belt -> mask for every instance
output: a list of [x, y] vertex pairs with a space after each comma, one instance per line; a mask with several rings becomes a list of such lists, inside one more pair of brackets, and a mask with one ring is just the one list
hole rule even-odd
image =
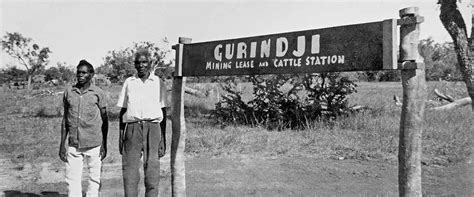
[[125, 122], [128, 124], [137, 123], [142, 124], [146, 122], [151, 123], [159, 123], [158, 120], [159, 119], [152, 119], [148, 120], [141, 120], [129, 122]]

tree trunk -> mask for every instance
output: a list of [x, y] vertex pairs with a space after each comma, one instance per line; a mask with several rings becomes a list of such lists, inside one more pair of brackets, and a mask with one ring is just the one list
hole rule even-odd
[[31, 90], [31, 86], [32, 74], [28, 74], [28, 75], [27, 79], [28, 77], [27, 82], [27, 90]]
[[[467, 90], [471, 100], [474, 100], [474, 75], [473, 70], [474, 62], [474, 58], [470, 49], [467, 34], [466, 26], [461, 14], [456, 4], [457, 0], [440, 0], [441, 8], [440, 19], [446, 29], [452, 38], [457, 56], [458, 64], [463, 77], [463, 79], [466, 84]], [[474, 101], [471, 105], [473, 112], [474, 110]]]

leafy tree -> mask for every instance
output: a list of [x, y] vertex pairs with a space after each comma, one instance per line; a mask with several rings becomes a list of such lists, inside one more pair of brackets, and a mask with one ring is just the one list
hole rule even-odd
[[12, 66], [5, 69], [3, 69], [1, 73], [2, 75], [1, 80], [2, 78], [2, 83], [7, 82], [18, 79], [26, 78], [27, 74], [28, 73], [24, 70], [19, 69], [14, 66]]
[[104, 58], [105, 63], [98, 68], [98, 73], [104, 74], [108, 76], [113, 82], [123, 82], [125, 78], [134, 74], [133, 59], [133, 53], [130, 48], [126, 48], [125, 50], [121, 50], [117, 51], [114, 50], [109, 52], [109, 54]]
[[44, 71], [45, 79], [46, 81], [50, 81], [56, 79], [58, 79], [58, 81], [61, 77], [61, 73], [60, 73], [58, 68], [54, 67], [51, 67]]
[[75, 80], [75, 74], [74, 67], [70, 66], [66, 66], [68, 65], [64, 62], [63, 63], [59, 62], [57, 64], [58, 72], [60, 73], [60, 77], [59, 79], [63, 82], [69, 83]]
[[426, 80], [441, 80], [439, 79], [447, 80], [462, 80], [461, 72], [457, 66], [458, 64], [456, 57], [456, 53], [454, 49], [454, 45], [452, 43], [446, 42], [442, 44], [436, 43], [431, 38], [420, 40], [419, 47], [420, 55], [424, 58], [424, 62], [426, 66]]
[[[115, 50], [109, 51], [107, 55], [104, 59], [104, 64], [97, 69], [98, 73], [103, 74], [109, 77], [112, 82], [120, 82], [124, 81], [127, 77], [132, 76], [135, 72], [133, 61], [134, 61], [134, 53], [140, 48], [144, 48], [149, 50], [151, 54], [153, 68], [160, 68], [155, 70], [157, 75], [161, 77], [166, 77], [167, 75], [171, 75], [172, 69], [168, 69], [172, 62], [165, 62], [165, 56], [171, 51], [160, 48], [151, 42], [140, 42], [138, 43], [134, 43], [133, 45], [121, 50]], [[168, 42], [166, 38], [163, 41], [166, 45]]]
[[17, 32], [11, 33], [7, 32], [1, 41], [2, 49], [8, 54], [17, 60], [22, 65], [26, 68], [28, 81], [27, 84], [28, 89], [31, 89], [31, 80], [32, 76], [44, 68], [48, 63], [49, 54], [51, 53], [50, 48], [46, 47], [41, 48], [38, 44], [32, 43], [32, 39], [24, 36]]

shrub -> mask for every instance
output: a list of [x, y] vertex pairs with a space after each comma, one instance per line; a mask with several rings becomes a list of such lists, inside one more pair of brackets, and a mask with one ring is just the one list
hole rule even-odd
[[[216, 104], [216, 108], [210, 113], [214, 116], [219, 120], [224, 123], [237, 123], [249, 125], [253, 125], [255, 124], [254, 120], [249, 118], [252, 114], [250, 108], [246, 103], [242, 101], [242, 92], [236, 90], [237, 83], [234, 79], [230, 78], [231, 79], [225, 81], [224, 83], [220, 84], [222, 89], [229, 94], [222, 95], [220, 100]], [[244, 114], [249, 113], [251, 114]]]
[[239, 124], [255, 126], [263, 126], [268, 129], [276, 129], [280, 130], [285, 128], [298, 129], [304, 129], [309, 123], [322, 118], [327, 119], [333, 118], [350, 112], [351, 111], [347, 101], [347, 96], [355, 91], [356, 84], [351, 81], [346, 77], [341, 77], [339, 73], [323, 73], [319, 74], [287, 75], [250, 76], [249, 79], [253, 86], [253, 98], [247, 103], [242, 100], [242, 92], [236, 90], [237, 82], [234, 78], [230, 78], [221, 85], [223, 90], [227, 92], [216, 105], [216, 109], [212, 111], [212, 115], [220, 122], [225, 123]]

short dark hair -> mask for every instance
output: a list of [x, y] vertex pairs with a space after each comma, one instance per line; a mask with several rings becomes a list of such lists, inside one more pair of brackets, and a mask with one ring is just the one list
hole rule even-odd
[[93, 65], [88, 62], [87, 61], [83, 59], [84, 60], [80, 60], [79, 64], [77, 65], [77, 69], [82, 66], [86, 66], [88, 69], [89, 73], [95, 73]]
[[134, 61], [137, 61], [141, 56], [145, 56], [149, 62], [150, 60], [151, 55], [150, 52], [145, 48], [139, 48], [135, 54]]

